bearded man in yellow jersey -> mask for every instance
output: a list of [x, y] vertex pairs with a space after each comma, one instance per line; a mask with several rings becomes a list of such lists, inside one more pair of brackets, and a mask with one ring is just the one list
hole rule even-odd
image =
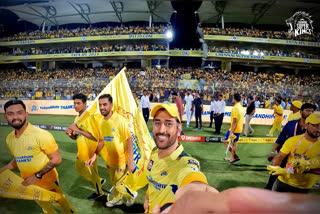
[[[144, 207], [146, 212], [157, 212], [162, 211], [172, 205], [175, 201], [176, 192], [182, 187], [190, 187], [199, 191], [205, 191], [208, 187], [206, 177], [200, 170], [200, 165], [198, 161], [185, 152], [183, 146], [177, 142], [182, 129], [180, 117], [176, 105], [164, 104], [158, 104], [152, 109], [151, 114], [154, 118], [152, 126], [152, 132], [156, 145], [151, 154], [147, 168], [148, 189], [145, 198]], [[213, 192], [217, 192], [214, 188]]]
[[[283, 159], [288, 156], [288, 161], [286, 167], [286, 171], [287, 173], [279, 175], [272, 188], [273, 191], [283, 192], [306, 193], [311, 189], [314, 184], [318, 181], [320, 173], [320, 113], [313, 113], [308, 116], [305, 122], [306, 126], [305, 125], [306, 131], [304, 134], [295, 136], [290, 138], [286, 141], [278, 154], [272, 161], [272, 166], [279, 166]], [[298, 158], [300, 161], [304, 160], [309, 162], [309, 168], [302, 173], [298, 173], [296, 169], [292, 165], [295, 160], [296, 162]]]
[[277, 129], [278, 131], [278, 133], [280, 133], [282, 129], [281, 127], [281, 123], [283, 119], [283, 109], [281, 105], [281, 101], [280, 99], [276, 99], [276, 103], [272, 108], [274, 109], [274, 113], [275, 117], [272, 127], [269, 132], [266, 136], [268, 137], [272, 137], [275, 130]]
[[[21, 176], [24, 180], [22, 184], [26, 186], [31, 185], [36, 185], [54, 192], [61, 193], [63, 196], [62, 200], [55, 204], [65, 213], [74, 213], [75, 211], [63, 194], [58, 181], [58, 174], [55, 167], [59, 165], [62, 161], [58, 147], [52, 135], [47, 131], [36, 127], [26, 121], [28, 115], [25, 104], [20, 100], [11, 100], [5, 103], [4, 108], [5, 113], [4, 117], [14, 129], [6, 138], [6, 142], [9, 149], [14, 158], [12, 159], [10, 163], [0, 169], [0, 173], [7, 169], [11, 170], [12, 169], [18, 168]], [[36, 201], [42, 209], [44, 213], [55, 213], [55, 209], [53, 207], [51, 202]]]
[[[66, 133], [70, 138], [77, 141], [78, 152], [76, 158], [75, 167], [79, 174], [89, 181], [91, 181], [95, 188], [95, 192], [91, 194], [88, 198], [88, 200], [94, 200], [104, 195], [102, 190], [102, 186], [105, 182], [105, 180], [100, 178], [98, 172], [97, 161], [93, 162], [93, 167], [89, 167], [84, 164], [93, 156], [93, 155], [96, 150], [98, 143], [99, 136], [99, 132], [93, 116], [88, 114], [86, 118], [82, 119], [80, 123], [76, 124], [72, 124], [67, 128]], [[85, 95], [80, 93], [73, 96], [74, 104], [75, 111], [79, 113], [74, 120], [76, 123], [78, 119], [86, 109], [87, 99]]]
[[[231, 157], [229, 158], [225, 158], [225, 160], [231, 163], [233, 163], [240, 160], [240, 159], [236, 153], [237, 149], [237, 143], [239, 140], [240, 135], [243, 129], [244, 115], [244, 108], [240, 105], [241, 97], [239, 93], [237, 93], [233, 95], [233, 98], [232, 102], [234, 105], [231, 111], [231, 119], [230, 123], [231, 127], [230, 128], [227, 132], [223, 141], [223, 142], [227, 148], [228, 148], [231, 153]], [[236, 137], [233, 141], [232, 146], [229, 147], [229, 144], [228, 139], [232, 137], [234, 134]]]
[[[112, 111], [113, 105], [113, 100], [111, 94], [104, 94], [99, 97], [99, 108], [100, 112], [103, 117], [98, 121], [99, 133], [99, 142], [96, 151], [86, 164], [92, 166], [97, 157], [97, 154], [101, 153], [100, 154], [106, 163], [107, 168], [110, 176], [112, 185], [116, 184], [119, 179], [120, 179], [127, 169], [131, 172], [133, 172], [135, 168], [133, 161], [133, 144], [130, 130], [129, 125], [127, 120], [116, 112]], [[123, 200], [118, 192], [114, 188], [114, 198], [106, 203], [106, 206], [111, 207], [122, 204]], [[129, 189], [123, 194], [127, 197], [126, 204], [128, 207], [133, 205], [138, 193], [131, 191], [128, 187], [125, 189]]]

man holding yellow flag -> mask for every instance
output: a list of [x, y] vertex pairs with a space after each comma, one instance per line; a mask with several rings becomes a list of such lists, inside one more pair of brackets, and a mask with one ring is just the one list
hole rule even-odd
[[[88, 198], [88, 200], [94, 200], [104, 195], [102, 190], [102, 186], [105, 182], [105, 180], [100, 178], [98, 173], [97, 160], [93, 162], [93, 166], [91, 167], [86, 166], [85, 164], [93, 155], [97, 147], [99, 138], [99, 134], [95, 120], [92, 114], [87, 114], [86, 119], [81, 121], [77, 124], [72, 124], [67, 128], [66, 133], [70, 138], [77, 141], [78, 152], [76, 160], [75, 167], [79, 174], [85, 178], [93, 183], [95, 188], [95, 192], [91, 194]], [[82, 115], [86, 108], [87, 101], [87, 97], [83, 94], [80, 93], [73, 96], [74, 104], [75, 111], [79, 113], [79, 116], [76, 116], [74, 122], [78, 121], [79, 117]]]
[[[103, 117], [98, 122], [99, 126], [100, 138], [96, 151], [86, 164], [89, 166], [93, 166], [93, 163], [96, 162], [97, 156], [100, 153], [103, 159], [105, 160], [107, 167], [111, 180], [112, 185], [115, 185], [117, 182], [123, 175], [127, 169], [132, 173], [135, 167], [133, 161], [133, 145], [129, 125], [125, 118], [120, 115], [116, 112], [112, 111], [113, 105], [113, 100], [110, 94], [104, 94], [99, 97], [99, 108], [100, 112]], [[114, 188], [114, 198], [106, 203], [106, 206], [111, 207], [122, 204], [123, 202], [119, 192]], [[129, 190], [129, 191], [125, 193], [128, 199], [126, 202], [126, 206], [132, 206], [137, 196], [137, 191], [133, 192]]]
[[[144, 187], [147, 183], [145, 166], [150, 156], [151, 151], [155, 145], [153, 140], [149, 133], [147, 126], [143, 118], [142, 112], [138, 109], [137, 105], [131, 105], [135, 102], [130, 89], [125, 73], [125, 66], [100, 93], [93, 102], [79, 118], [79, 120], [75, 123], [80, 124], [82, 120], [85, 120], [87, 114], [93, 114], [97, 121], [102, 123], [98, 127], [102, 133], [100, 136], [102, 136], [102, 143], [99, 143], [95, 156], [101, 151], [100, 154], [107, 163], [111, 150], [115, 152], [111, 154], [119, 159], [125, 157], [125, 163], [130, 165], [124, 169], [132, 170], [134, 167], [134, 172], [128, 174], [124, 182], [126, 189], [129, 189], [125, 193], [130, 191], [129, 202], [127, 201], [126, 205], [130, 205], [134, 203], [135, 196], [134, 192]], [[113, 173], [110, 167], [110, 175], [116, 177], [126, 174], [120, 167]], [[108, 206], [114, 206], [119, 202], [121, 205], [122, 199], [120, 203], [114, 196], [115, 200]], [[130, 134], [130, 140], [127, 136], [127, 127], [123, 124], [128, 124]], [[115, 179], [111, 182], [116, 186], [113, 182], [117, 184], [121, 182], [114, 178], [111, 179]], [[86, 164], [91, 165], [95, 159], [92, 159]], [[118, 114], [118, 120], [111, 119]], [[114, 142], [118, 142], [120, 145], [114, 147]], [[108, 144], [111, 149], [107, 150], [106, 144]], [[133, 155], [132, 155], [131, 145], [133, 145]], [[124, 156], [121, 154], [127, 151]], [[110, 98], [112, 98], [112, 103], [110, 103]], [[104, 126], [107, 122], [108, 127]], [[104, 99], [98, 99], [106, 96]], [[114, 150], [114, 148], [119, 149], [121, 150]], [[117, 191], [109, 191], [115, 193]], [[133, 163], [130, 162], [133, 158]], [[99, 127], [103, 124], [102, 128]], [[109, 94], [108, 96], [104, 94]], [[116, 165], [111, 163], [111, 165]]]
[[[8, 135], [6, 139], [7, 145], [11, 153], [14, 157], [10, 163], [0, 169], [0, 173], [8, 169], [13, 169], [18, 168], [21, 176], [24, 180], [22, 184], [26, 186], [33, 184], [51, 191], [63, 194], [58, 181], [58, 174], [55, 167], [60, 164], [62, 160], [59, 151], [58, 147], [53, 137], [49, 132], [34, 126], [25, 120], [28, 116], [25, 104], [20, 100], [10, 100], [4, 104], [5, 117], [8, 122], [15, 130]], [[55, 204], [65, 213], [73, 213], [76, 212], [64, 196]], [[51, 202], [36, 201], [42, 209], [44, 213], [56, 213]]]

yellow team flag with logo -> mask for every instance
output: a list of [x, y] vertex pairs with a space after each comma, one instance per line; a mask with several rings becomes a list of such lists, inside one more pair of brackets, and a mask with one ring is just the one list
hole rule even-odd
[[[85, 120], [87, 114], [94, 115], [97, 121], [103, 117], [100, 113], [99, 108], [99, 102], [98, 98], [103, 94], [110, 94], [113, 99], [113, 111], [121, 115], [129, 121], [129, 126], [131, 133], [133, 144], [133, 160], [135, 165], [135, 169], [134, 173], [129, 174], [125, 184], [127, 186], [133, 191], [136, 191], [142, 188], [147, 184], [146, 173], [146, 166], [150, 156], [152, 150], [155, 146], [154, 140], [150, 135], [147, 127], [143, 118], [142, 113], [137, 106], [133, 96], [125, 74], [125, 68], [123, 68], [117, 75], [101, 92], [95, 99], [93, 102], [79, 118], [76, 124], [84, 120]], [[101, 152], [108, 152], [103, 149]]]
[[22, 183], [24, 180], [20, 177], [11, 171], [7, 169], [0, 174], [0, 197], [16, 199], [31, 200], [49, 202], [57, 202], [63, 197], [62, 194], [54, 192], [48, 190], [35, 185], [31, 185], [25, 186]]

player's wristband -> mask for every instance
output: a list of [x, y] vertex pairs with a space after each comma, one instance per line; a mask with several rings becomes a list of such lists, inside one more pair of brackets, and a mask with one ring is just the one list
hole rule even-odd
[[275, 154], [275, 152], [270, 152], [270, 154]]

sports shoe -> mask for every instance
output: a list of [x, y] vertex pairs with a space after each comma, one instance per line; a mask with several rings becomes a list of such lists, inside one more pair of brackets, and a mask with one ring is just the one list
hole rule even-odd
[[135, 191], [133, 192], [134, 198], [128, 199], [125, 204], [126, 204], [127, 207], [129, 207], [133, 205], [137, 196], [138, 196], [138, 192]]
[[202, 131], [202, 128], [199, 128], [200, 131]]
[[103, 196], [104, 194], [103, 193], [99, 194], [98, 194], [94, 192], [95, 193], [92, 193], [89, 197], [88, 195], [88, 200], [95, 200]]
[[249, 132], [249, 135], [253, 134], [255, 130], [253, 130]]
[[197, 130], [198, 128], [199, 127], [194, 127], [193, 131], [194, 130]]
[[186, 124], [186, 127], [189, 128], [189, 124]]
[[101, 186], [102, 186], [106, 183], [106, 179], [101, 179]]
[[121, 199], [117, 202], [113, 199], [110, 201], [106, 202], [106, 206], [109, 207], [111, 207], [121, 205], [123, 204], [122, 199]]
[[265, 136], [269, 137], [273, 137], [273, 135], [268, 134]]

